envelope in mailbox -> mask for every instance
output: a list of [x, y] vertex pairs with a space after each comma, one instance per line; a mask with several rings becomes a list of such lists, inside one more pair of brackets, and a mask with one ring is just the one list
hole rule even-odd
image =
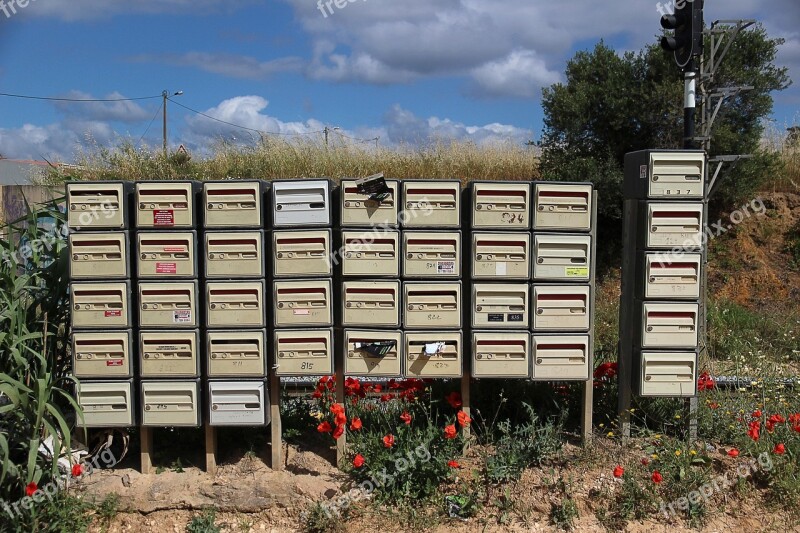
[[356, 342], [354, 346], [356, 350], [362, 350], [375, 357], [382, 357], [384, 356], [397, 346], [397, 341], [393, 340], [388, 340], [384, 341], [376, 341], [367, 343], [361, 342]]
[[383, 172], [361, 179], [356, 179], [355, 184], [358, 192], [365, 195], [369, 195], [369, 200], [380, 203], [393, 193], [386, 183]]

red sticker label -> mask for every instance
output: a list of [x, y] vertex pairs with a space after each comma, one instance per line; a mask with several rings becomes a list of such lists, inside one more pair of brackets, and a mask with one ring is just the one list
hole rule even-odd
[[161, 274], [177, 274], [177, 264], [173, 262], [156, 262], [156, 273]]
[[153, 211], [154, 223], [155, 226], [174, 226], [174, 211], [171, 209], [158, 209]]
[[104, 312], [104, 316], [107, 317], [121, 317], [121, 310], [108, 310]]
[[119, 359], [120, 360], [110, 360], [106, 361], [106, 366], [109, 367], [116, 367], [123, 366], [123, 360]]

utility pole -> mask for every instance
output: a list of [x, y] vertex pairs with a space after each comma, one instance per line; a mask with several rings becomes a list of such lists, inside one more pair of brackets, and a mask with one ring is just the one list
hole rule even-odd
[[326, 125], [323, 130], [324, 136], [324, 140], [326, 148], [327, 148], [329, 144], [328, 137], [329, 133], [333, 131], [337, 131], [341, 128], [337, 127], [330, 128]]
[[[163, 90], [162, 92], [163, 104], [162, 102], [163, 114], [163, 151], [165, 159], [168, 155], [167, 136], [167, 102], [170, 96], [168, 90]], [[183, 91], [177, 91], [171, 96], [179, 96], [183, 94]]]

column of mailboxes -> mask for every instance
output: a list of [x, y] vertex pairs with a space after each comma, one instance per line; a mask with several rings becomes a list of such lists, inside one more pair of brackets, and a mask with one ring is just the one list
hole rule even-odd
[[633, 244], [623, 253], [635, 255], [630, 262], [634, 269], [622, 276], [631, 278], [631, 282], [622, 284], [632, 288], [633, 294], [624, 294], [622, 305], [626, 305], [625, 299], [631, 299], [632, 349], [632, 389], [641, 396], [690, 397], [696, 394], [700, 320], [701, 272], [704, 262], [704, 237], [705, 213], [704, 190], [706, 155], [701, 151], [659, 151], [647, 150], [626, 154], [624, 190], [626, 201], [636, 201], [635, 232], [635, 250]]

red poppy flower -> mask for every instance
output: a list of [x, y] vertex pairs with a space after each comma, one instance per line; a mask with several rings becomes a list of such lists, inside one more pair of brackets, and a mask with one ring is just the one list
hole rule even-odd
[[715, 388], [715, 380], [711, 377], [707, 371], [702, 373], [698, 379], [698, 390], [700, 391], [707, 390], [711, 390]]
[[336, 413], [334, 417], [334, 421], [335, 425], [340, 426], [344, 426], [347, 422], [347, 418], [344, 412], [342, 411], [341, 411]]
[[38, 490], [38, 486], [35, 482], [31, 482], [29, 483], [28, 483], [25, 490], [28, 497], [32, 497], [37, 490]]
[[332, 437], [336, 440], [338, 440], [344, 433], [345, 429], [344, 425], [337, 425], [334, 431], [333, 432]]
[[330, 379], [330, 377], [328, 376], [323, 376], [319, 379], [319, 383], [323, 384], [327, 383]]
[[331, 424], [327, 421], [324, 421], [317, 426], [317, 431], [321, 433], [327, 433], [331, 432], [333, 428], [332, 428]]
[[408, 412], [404, 412], [400, 415], [400, 419], [407, 425], [410, 425], [412, 421], [412, 417]]
[[650, 461], [647, 457], [643, 457], [641, 460], [641, 464], [644, 466], [648, 466], [650, 462]]
[[749, 428], [747, 434], [753, 441], [757, 442], [760, 437], [760, 420], [756, 420], [749, 423]]
[[343, 404], [335, 403], [330, 406], [330, 412], [334, 414], [341, 412], [344, 412], [344, 408]]
[[350, 430], [353, 431], [361, 430], [363, 426], [362, 421], [357, 417], [352, 419], [350, 426]]
[[800, 413], [795, 413], [790, 415], [789, 416], [789, 421], [792, 425], [796, 425], [800, 424]]
[[613, 474], [615, 478], [620, 478], [622, 477], [624, 473], [624, 469], [621, 465], [617, 465], [613, 470]]
[[709, 404], [709, 406], [711, 409], [715, 409], [719, 408], [719, 404], [717, 402], [713, 402]]
[[467, 413], [462, 410], [457, 413], [457, 420], [460, 426], [464, 427], [468, 426], [471, 422], [471, 418], [467, 415]]
[[793, 431], [800, 433], [800, 425], [796, 425], [794, 426], [793, 427]]
[[381, 402], [387, 402], [393, 399], [395, 395], [388, 393], [381, 396], [380, 399]]
[[383, 389], [383, 388], [382, 384], [375, 384], [374, 387], [374, 392], [377, 393], [381, 393]]
[[727, 452], [727, 455], [733, 458], [734, 458], [738, 457], [740, 452], [737, 449], [733, 448]]
[[751, 415], [752, 418], [761, 418], [762, 414], [763, 413], [759, 410], [755, 410]]
[[656, 484], [660, 484], [663, 480], [663, 478], [662, 474], [658, 471], [654, 471], [651, 477], [652, 482]]
[[388, 381], [388, 386], [390, 390], [400, 390], [401, 388], [400, 383], [399, 385], [395, 379], [390, 379], [389, 383]]
[[607, 378], [611, 378], [617, 375], [618, 369], [618, 364], [615, 362], [607, 362], [598, 366], [595, 370], [593, 376], [596, 379]]
[[83, 471], [82, 467], [80, 464], [76, 464], [72, 466], [71, 473], [73, 477], [79, 477], [82, 475]]
[[461, 394], [459, 392], [453, 391], [447, 396], [445, 398], [452, 408], [456, 409], [460, 409], [463, 405]]
[[361, 468], [365, 463], [365, 459], [362, 454], [357, 454], [354, 458], [352, 463], [355, 468]]
[[455, 460], [451, 460], [448, 462], [448, 466], [452, 468], [456, 468], [456, 469], [460, 468], [460, 464], [456, 461]]
[[312, 398], [317, 399], [323, 398], [322, 397], [322, 392], [321, 392], [317, 390], [312, 394]]
[[456, 428], [454, 424], [453, 424], [446, 426], [444, 429], [444, 437], [447, 439], [452, 439], [456, 437], [457, 436], [457, 432]]
[[774, 448], [773, 452], [778, 455], [782, 455], [785, 454], [786, 448], [785, 450], [785, 445], [782, 443], [778, 443]]
[[387, 434], [389, 435], [384, 436], [382, 440], [383, 440], [384, 447], [389, 448], [393, 447], [394, 443], [395, 440], [393, 435], [391, 434]]

